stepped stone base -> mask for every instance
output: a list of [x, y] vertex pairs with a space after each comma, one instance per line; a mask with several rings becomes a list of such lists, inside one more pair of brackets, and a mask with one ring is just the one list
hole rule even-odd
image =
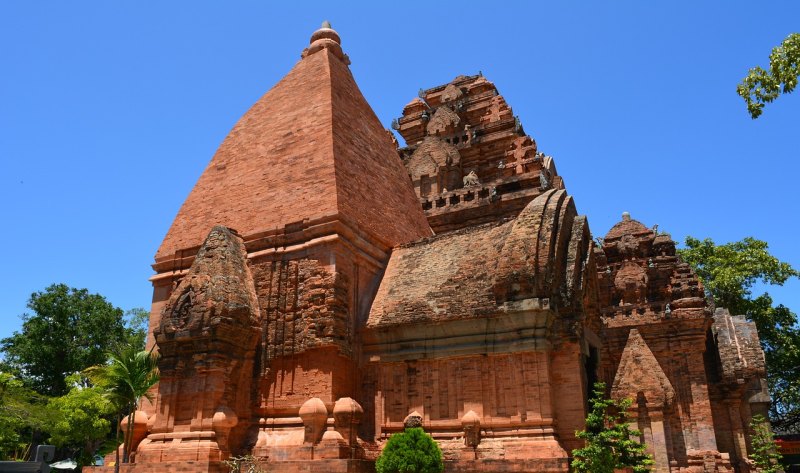
[[[267, 471], [286, 473], [375, 473], [374, 461], [365, 460], [333, 459], [308, 461], [304, 460], [271, 462], [266, 463]], [[164, 472], [177, 473], [228, 473], [230, 469], [220, 462], [194, 462], [180, 461], [178, 462], [168, 462], [144, 464], [128, 464], [120, 465], [120, 473], [160, 473]], [[84, 467], [84, 472], [95, 473], [110, 473], [114, 471], [114, 466], [104, 466], [102, 467]], [[522, 470], [497, 470], [501, 471], [524, 471]]]
[[287, 461], [271, 462], [267, 463], [267, 467], [268, 471], [284, 472], [289, 473], [375, 473], [374, 462], [367, 460], [333, 459], [327, 459], [325, 460], [303, 461]]
[[565, 473], [569, 471], [568, 463], [567, 459], [538, 459], [500, 460], [480, 459], [478, 460], [465, 460], [449, 461], [445, 462], [445, 472], [473, 473], [488, 473], [523, 472], [528, 473], [532, 472], [541, 473]]
[[[231, 470], [221, 462], [179, 461], [173, 462], [149, 463], [136, 464], [138, 463], [125, 464], [121, 464], [119, 469], [120, 473], [160, 473], [164, 472], [177, 473], [227, 473]], [[110, 473], [114, 472], [114, 466], [103, 466], [101, 467], [84, 467], [83, 471], [89, 473]]]

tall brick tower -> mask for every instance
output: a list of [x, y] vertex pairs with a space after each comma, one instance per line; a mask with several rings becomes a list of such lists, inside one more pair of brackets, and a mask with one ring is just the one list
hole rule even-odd
[[392, 247], [433, 234], [388, 132], [381, 124], [355, 84], [337, 32], [326, 22], [313, 36], [297, 65], [244, 115], [223, 142], [178, 213], [156, 255], [150, 346], [155, 342], [162, 357], [158, 397], [148, 414], [148, 436], [138, 447], [135, 471], [164, 470], [166, 462], [191, 462], [195, 471], [215, 471], [225, 456], [255, 450], [274, 461], [329, 458], [332, 472], [359, 457], [350, 424], [358, 423], [361, 407], [356, 403], [357, 325], [364, 322]]

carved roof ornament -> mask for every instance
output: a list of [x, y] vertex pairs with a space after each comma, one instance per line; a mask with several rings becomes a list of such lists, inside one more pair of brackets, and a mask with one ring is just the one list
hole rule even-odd
[[497, 122], [503, 119], [512, 117], [512, 112], [506, 103], [503, 97], [497, 94], [492, 100], [492, 102], [482, 120], [485, 123], [492, 123]]
[[529, 136], [522, 136], [515, 139], [509, 147], [509, 153], [513, 156], [515, 160], [519, 161], [523, 159], [536, 157], [537, 153], [537, 143]]
[[634, 237], [648, 236], [654, 236], [652, 230], [640, 222], [631, 218], [630, 212], [623, 212], [622, 216], [622, 220], [613, 226], [605, 236], [606, 241], [621, 238], [626, 235]]
[[437, 108], [427, 125], [426, 130], [429, 135], [439, 136], [451, 133], [457, 129], [461, 123], [461, 119], [458, 114], [445, 105]]
[[614, 282], [617, 293], [621, 296], [620, 305], [641, 303], [646, 301], [648, 277], [644, 269], [635, 262], [625, 261], [616, 275]]
[[246, 264], [246, 253], [241, 238], [232, 230], [223, 226], [215, 226], [208, 235], [200, 249], [189, 271], [173, 292], [163, 310], [160, 325], [155, 332], [158, 339], [162, 335], [172, 338], [188, 338], [197, 333], [206, 333], [220, 324], [234, 326], [248, 327], [257, 323], [257, 303], [251, 276]]
[[419, 113], [424, 111], [428, 106], [419, 98], [416, 97], [403, 107], [403, 115]]
[[386, 130], [390, 140], [394, 146], [395, 148], [399, 148], [399, 143], [395, 135], [391, 130], [387, 129]]
[[411, 156], [406, 165], [413, 179], [418, 179], [421, 175], [435, 176], [441, 167], [446, 167], [459, 166], [461, 160], [460, 155], [455, 146], [440, 139], [431, 137], [427, 137]]
[[442, 93], [441, 98], [442, 102], [446, 103], [450, 102], [454, 102], [464, 97], [463, 91], [458, 87], [451, 83], [447, 85]]
[[543, 191], [548, 189], [552, 186], [548, 177], [550, 172], [549, 170], [543, 168], [540, 172], [539, 176], [540, 188]]
[[343, 51], [341, 45], [341, 40], [339, 34], [332, 28], [330, 23], [327, 20], [322, 23], [321, 27], [312, 34], [309, 47], [302, 51], [301, 58], [305, 58], [324, 49], [328, 49], [333, 55], [341, 60], [348, 65], [351, 63], [349, 58]]
[[656, 235], [653, 242], [653, 251], [654, 255], [659, 256], [674, 256], [676, 252], [675, 242], [672, 240], [670, 235], [666, 233], [662, 233]]

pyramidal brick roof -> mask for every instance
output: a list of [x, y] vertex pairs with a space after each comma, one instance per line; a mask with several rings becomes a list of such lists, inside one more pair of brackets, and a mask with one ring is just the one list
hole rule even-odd
[[274, 230], [302, 220], [338, 219], [375, 243], [388, 248], [431, 235], [431, 230], [412, 187], [410, 179], [388, 134], [359, 90], [348, 67], [349, 59], [342, 51], [338, 34], [326, 24], [311, 36], [311, 43], [293, 69], [257, 102], [237, 123], [219, 148], [179, 211], [155, 256], [157, 261], [171, 257], [177, 251], [197, 247], [215, 224], [233, 228], [247, 240], [248, 235]]

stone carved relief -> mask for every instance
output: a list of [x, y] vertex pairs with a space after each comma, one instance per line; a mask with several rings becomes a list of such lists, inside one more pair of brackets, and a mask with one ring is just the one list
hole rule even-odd
[[245, 259], [242, 255], [243, 248], [234, 240], [238, 238], [228, 228], [217, 226], [210, 232], [199, 252], [189, 273], [181, 282], [171, 296], [162, 313], [159, 333], [170, 334], [177, 332], [189, 332], [206, 331], [215, 325], [225, 322], [236, 322], [243, 325], [255, 324], [257, 315], [254, 291], [248, 286], [252, 286], [252, 278], [247, 270], [243, 269]]
[[640, 243], [639, 239], [631, 235], [625, 235], [616, 242], [616, 244], [618, 253], [625, 259], [629, 259], [635, 257], [639, 253]]
[[194, 324], [193, 323], [191, 310], [194, 305], [194, 292], [191, 286], [187, 286], [182, 293], [180, 293], [177, 303], [171, 314], [171, 320], [175, 330], [180, 330]]
[[620, 299], [620, 305], [641, 303], [646, 301], [648, 277], [644, 269], [636, 263], [629, 261], [625, 261], [617, 273], [614, 282], [615, 289]]
[[481, 183], [477, 175], [473, 169], [468, 175], [464, 176], [463, 181], [463, 187], [473, 187], [480, 186]]

